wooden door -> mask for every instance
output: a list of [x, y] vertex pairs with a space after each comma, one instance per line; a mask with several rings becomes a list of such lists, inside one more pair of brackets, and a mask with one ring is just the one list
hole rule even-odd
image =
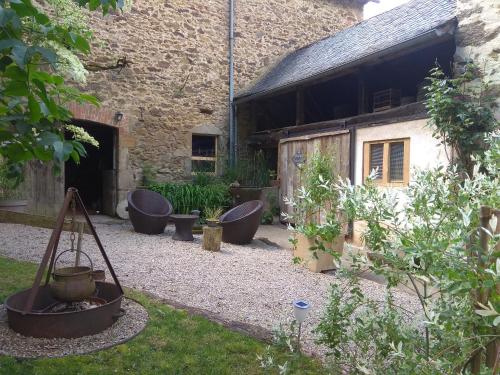
[[281, 212], [292, 213], [291, 208], [283, 202], [285, 197], [293, 197], [302, 184], [300, 169], [296, 164], [301, 161], [305, 162], [316, 152], [327, 154], [336, 159], [336, 163], [334, 163], [334, 175], [339, 175], [343, 178], [349, 178], [350, 160], [350, 135], [348, 130], [339, 131], [324, 133], [320, 133], [298, 137], [282, 139], [279, 144], [278, 155], [278, 174], [280, 178], [280, 204]]

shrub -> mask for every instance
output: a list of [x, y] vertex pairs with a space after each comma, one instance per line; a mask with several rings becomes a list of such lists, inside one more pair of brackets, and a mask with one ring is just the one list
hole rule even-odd
[[261, 219], [261, 224], [268, 225], [272, 224], [274, 219], [273, 215], [271, 211], [267, 210], [268, 211], [264, 211], [264, 212]]
[[198, 185], [186, 183], [159, 183], [148, 186], [150, 190], [160, 193], [162, 195], [172, 203], [175, 213], [180, 214], [188, 214], [193, 210], [198, 210], [202, 211], [207, 208], [220, 207], [225, 209], [230, 206], [231, 200], [227, 186], [221, 183], [217, 183], [205, 185]]
[[271, 174], [263, 151], [259, 150], [250, 157], [240, 157], [236, 165], [232, 167], [229, 166], [225, 168], [224, 174], [222, 177], [223, 181], [228, 184], [238, 181], [241, 186], [254, 187], [265, 187], [270, 186]]
[[[490, 148], [474, 163], [472, 176], [463, 175], [457, 166], [417, 172], [407, 190], [397, 195], [377, 188], [373, 183], [373, 172], [365, 185], [352, 186], [348, 181], [341, 181], [333, 187], [339, 191], [339, 203], [350, 219], [367, 221], [364, 243], [377, 255], [370, 264], [364, 255], [353, 255], [350, 268], [342, 270], [350, 276], [347, 284], [332, 287], [330, 303], [319, 327], [320, 342], [329, 348], [337, 368], [365, 374], [393, 373], [404, 374], [436, 374], [469, 373], [466, 369], [471, 362], [481, 359], [482, 352], [500, 338], [500, 301], [498, 286], [500, 282], [499, 235], [493, 235], [491, 228], [480, 228], [479, 214], [481, 206], [500, 207], [500, 181], [498, 171], [500, 151], [500, 140], [490, 137], [486, 143]], [[387, 281], [387, 298], [386, 302], [374, 301], [359, 288], [359, 274], [368, 270], [384, 276]], [[411, 311], [397, 303], [395, 288], [408, 279], [420, 303], [419, 311]], [[492, 374], [485, 369], [481, 374]]]
[[430, 124], [436, 138], [440, 139], [444, 146], [454, 150], [457, 154], [457, 160], [451, 160], [467, 173], [472, 175], [473, 161], [473, 156], [482, 153], [487, 146], [483, 141], [485, 134], [498, 130], [498, 123], [494, 114], [496, 96], [492, 94], [489, 82], [484, 80], [482, 71], [475, 65], [469, 62], [461, 74], [456, 74], [454, 78], [446, 77], [442, 70], [438, 67], [431, 70], [429, 79], [431, 84], [427, 87], [425, 106], [430, 117]]
[[9, 167], [4, 161], [0, 159], [0, 199], [18, 199], [23, 198], [23, 186], [19, 185], [19, 181], [14, 177], [13, 178], [10, 172]]

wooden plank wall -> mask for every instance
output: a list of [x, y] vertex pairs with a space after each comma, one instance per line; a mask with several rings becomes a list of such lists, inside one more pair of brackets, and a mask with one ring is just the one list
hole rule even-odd
[[51, 163], [41, 163], [37, 161], [31, 161], [27, 167], [26, 174], [26, 181], [28, 193], [28, 205], [26, 211], [32, 214], [51, 217], [56, 217], [60, 209], [65, 196], [64, 185], [64, 170], [56, 176]]
[[293, 197], [302, 184], [301, 177], [301, 170], [293, 163], [293, 156], [300, 151], [305, 157], [307, 161], [316, 152], [331, 155], [336, 161], [333, 171], [335, 175], [339, 175], [344, 178], [349, 178], [350, 156], [350, 135], [348, 130], [324, 133], [320, 133], [299, 137], [283, 139], [279, 142], [278, 156], [279, 154], [278, 167], [278, 172], [280, 179], [280, 204], [281, 212], [292, 213], [291, 208], [283, 202], [284, 197]]

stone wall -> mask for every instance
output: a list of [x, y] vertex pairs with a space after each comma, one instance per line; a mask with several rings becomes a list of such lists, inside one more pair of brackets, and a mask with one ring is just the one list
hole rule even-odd
[[[455, 57], [456, 61], [460, 63], [471, 60], [484, 69], [486, 79], [490, 80], [493, 95], [497, 97], [497, 102], [500, 106], [500, 3], [496, 0], [457, 0], [457, 15], [459, 22], [459, 26], [456, 39], [457, 49]], [[497, 108], [496, 117], [500, 119], [500, 110]]]
[[[139, 184], [142, 169], [147, 163], [157, 169], [159, 180], [177, 180], [190, 178], [191, 134], [194, 129], [214, 129], [213, 133], [219, 135], [219, 153], [226, 156], [228, 121], [228, 42], [229, 10], [228, 0], [134, 0], [132, 9], [126, 13], [104, 16], [94, 13], [90, 18], [96, 37], [92, 54], [88, 62], [104, 65], [114, 64], [120, 58], [126, 57], [130, 65], [120, 70], [110, 70], [90, 73], [87, 84], [83, 88], [97, 95], [106, 111], [125, 113], [128, 120], [128, 136], [133, 142], [118, 142], [127, 145], [127, 166], [118, 166], [122, 170], [129, 169], [132, 181], [124, 185]], [[361, 7], [356, 1], [340, 0], [295, 0], [275, 2], [264, 0], [236, 0], [235, 71], [237, 88], [243, 87], [256, 77], [261, 69], [284, 53], [326, 36], [357, 21]]]
[[237, 88], [242, 89], [285, 54], [329, 36], [362, 20], [361, 7], [353, 8], [353, 1], [311, 0], [268, 1], [258, 0], [237, 0], [236, 4], [235, 79]]

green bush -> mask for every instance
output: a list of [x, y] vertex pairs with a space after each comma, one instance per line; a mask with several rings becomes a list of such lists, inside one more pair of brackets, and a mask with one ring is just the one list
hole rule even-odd
[[264, 212], [261, 219], [261, 224], [268, 225], [272, 224], [274, 219], [273, 215], [271, 211], [264, 211]]
[[15, 178], [12, 178], [11, 173], [8, 165], [4, 161], [0, 159], [0, 199], [19, 199], [23, 198], [23, 187], [20, 183], [20, 181]]
[[263, 151], [259, 150], [250, 156], [246, 157], [239, 157], [237, 164], [234, 166], [226, 166], [221, 180], [228, 184], [238, 181], [242, 186], [251, 187], [265, 187], [270, 186], [271, 172], [268, 167], [267, 161]]
[[225, 209], [229, 208], [231, 201], [229, 191], [227, 186], [221, 183], [216, 183], [205, 185], [201, 185], [186, 183], [158, 183], [148, 186], [150, 190], [160, 193], [162, 195], [172, 203], [175, 213], [180, 214], [188, 214], [193, 210], [198, 210], [202, 211], [207, 208], [221, 207]]

